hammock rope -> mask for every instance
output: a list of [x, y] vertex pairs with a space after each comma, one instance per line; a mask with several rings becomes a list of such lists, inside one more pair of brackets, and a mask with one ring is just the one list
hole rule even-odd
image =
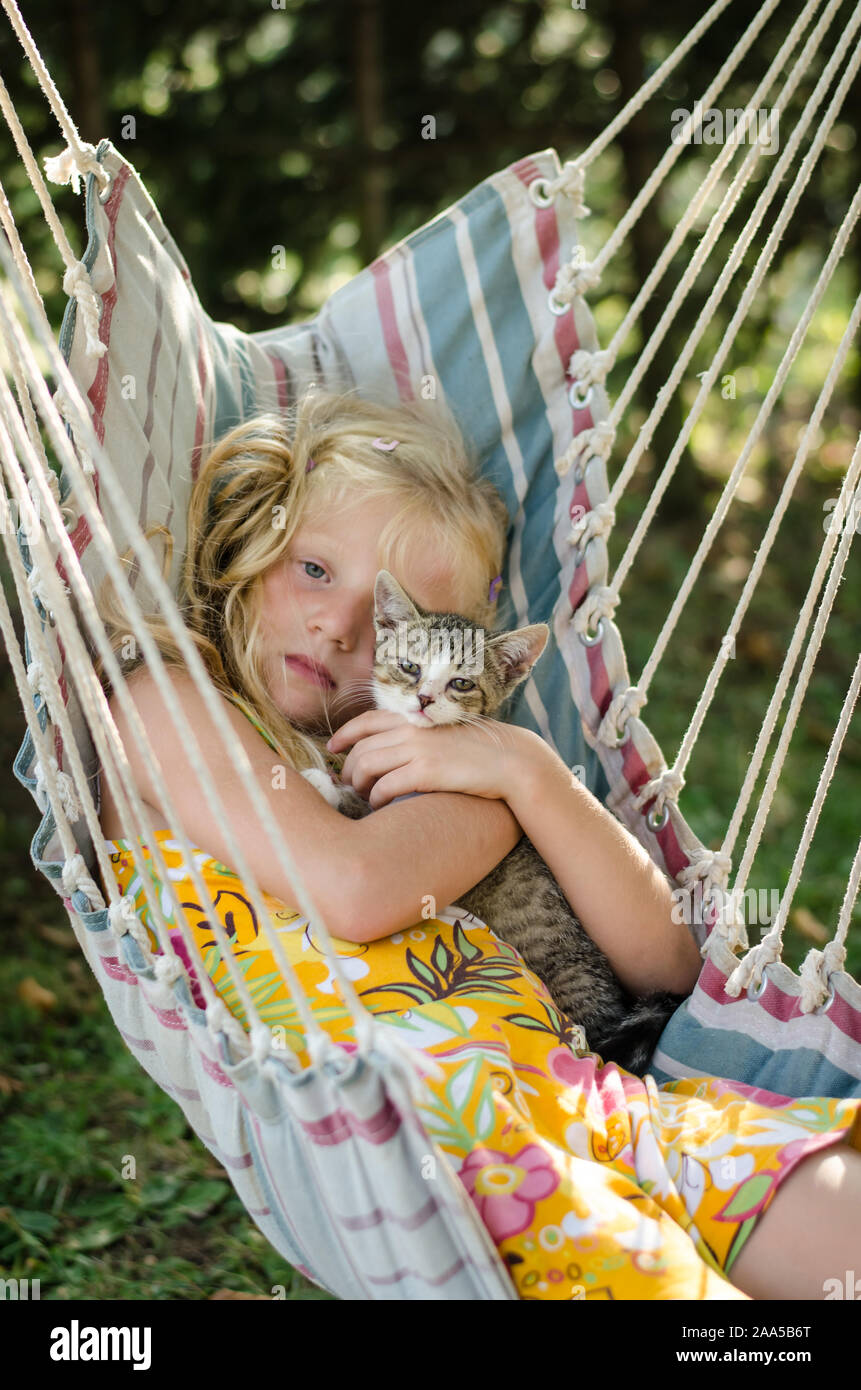
[[[78, 626], [93, 640], [138, 745], [149, 754], [156, 787], [202, 903], [210, 899], [148, 738], [111, 652], [71, 535], [82, 524], [125, 606], [129, 634], [139, 643], [204, 793], [219, 813], [232, 863], [242, 878], [296, 1007], [313, 1064], [342, 1058], [313, 1014], [269, 918], [257, 881], [230, 829], [228, 815], [117, 556], [118, 539], [108, 532], [93, 484], [96, 473], [222, 738], [226, 753], [265, 830], [280, 869], [296, 889], [297, 907], [314, 929], [354, 1025], [359, 1046], [391, 1057], [411, 1095], [432, 1063], [401, 1045], [363, 1006], [208, 678], [72, 374], [58, 349], [4, 190], [0, 189], [0, 219], [10, 243], [0, 253], [9, 288], [0, 295], [0, 320], [18, 399], [0, 383], [0, 449], [5, 477], [23, 518], [47, 521], [55, 554], [36, 525], [26, 576], [3, 503], [4, 539], [33, 657], [25, 671], [6, 600], [0, 596], [0, 623], [37, 753], [37, 790], [53, 807], [64, 862], [60, 879], [64, 893], [84, 895], [88, 911], [107, 906], [77, 847], [72, 825], [84, 817], [104, 883], [113, 881], [86, 772], [79, 754], [44, 628], [22, 599], [38, 600], [64, 645], [64, 663], [125, 826], [148, 847], [164, 889], [161, 895], [141, 876], [160, 953], [154, 957], [129, 898], [112, 893], [107, 908], [114, 934], [131, 933], [166, 988], [184, 971], [166, 919], [172, 913], [207, 995], [207, 1024], [262, 1061], [273, 1045], [215, 912], [211, 923], [250, 1027], [242, 1029], [216, 994], [184, 915]], [[671, 398], [813, 122], [814, 135], [683, 425], [610, 583], [593, 583], [569, 620], [585, 646], [595, 644], [615, 615], [623, 586], [734, 340], [771, 265], [777, 245], [814, 171], [861, 62], [857, 44], [823, 117], [817, 114], [861, 23], [859, 5], [843, 30], [633, 447], [624, 461], [606, 501], [573, 516], [569, 540], [582, 564], [591, 541], [605, 548], [621, 500]], [[830, 561], [834, 561], [731, 894], [702, 953], [720, 942], [748, 947], [740, 904], [849, 553], [852, 527], [828, 531], [720, 850], [699, 852], [677, 878], [690, 892], [726, 895], [734, 850]], [[638, 717], [696, 581], [855, 227], [861, 207], [860, 189], [844, 219], [637, 684], [614, 690], [597, 735], [610, 748], [623, 744], [630, 719]], [[726, 663], [850, 348], [861, 312], [859, 299], [831, 364], [789, 473], [674, 763], [644, 784], [633, 798], [654, 833], [666, 825]], [[730, 184], [606, 419], [577, 433], [555, 461], [556, 472], [582, 482], [592, 461], [610, 459], [617, 428], [643, 375], [709, 257], [765, 151], [761, 133]], [[606, 378], [686, 236], [696, 223], [743, 138], [737, 128], [714, 160], [606, 349], [572, 354], [570, 404], [583, 410]], [[538, 208], [567, 197], [577, 219], [590, 215], [584, 200], [588, 168], [731, 2], [718, 0], [599, 137], [554, 179], [534, 179], [528, 193]], [[101, 357], [99, 276], [113, 275], [113, 266], [90, 269], [74, 255], [8, 93], [0, 81], [1, 107], [66, 267], [62, 285], [81, 310], [89, 355]], [[760, 986], [765, 965], [779, 959], [787, 917], [859, 690], [856, 668], [796, 853], [777, 921], [766, 938], [743, 957], [731, 977], [732, 993]], [[548, 301], [552, 313], [566, 313], [600, 278], [686, 147], [686, 138], [671, 145], [603, 247], [590, 262], [580, 246], [559, 270]], [[77, 187], [81, 176], [93, 174], [106, 198], [112, 177], [78, 133], [13, 0], [1, 0], [66, 140], [66, 149], [44, 166], [51, 180]], [[845, 958], [845, 942], [861, 876], [861, 845], [846, 884], [837, 934], [822, 952], [810, 950], [802, 968], [802, 1012], [818, 1010]], [[757, 14], [699, 100], [683, 134], [696, 131], [778, 5], [770, 0]], [[842, 0], [830, 0], [771, 105], [782, 117], [839, 11]], [[819, 6], [808, 0], [751, 98], [748, 110], [764, 102]], [[52, 398], [16, 313], [16, 304], [59, 384]], [[841, 488], [839, 516], [850, 506], [861, 466], [857, 447]], [[39, 418], [70, 486], [64, 502], [47, 459]], [[50, 726], [72, 773], [61, 772], [51, 749]], [[527, 593], [513, 584], [514, 604], [525, 614]], [[527, 480], [514, 469], [519, 502]], [[521, 515], [516, 517], [513, 546], [520, 546]]]

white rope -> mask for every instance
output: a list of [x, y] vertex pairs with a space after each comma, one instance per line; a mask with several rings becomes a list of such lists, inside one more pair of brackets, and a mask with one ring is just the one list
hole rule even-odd
[[[622, 217], [608, 241], [594, 260], [578, 267], [577, 252], [570, 263], [561, 267], [552, 294], [559, 304], [567, 304], [599, 283], [605, 266], [623, 243], [631, 228], [641, 215], [657, 189], [681, 155], [685, 147], [681, 142], [671, 142], [666, 152], [630, 208]], [[695, 107], [695, 118], [691, 128], [699, 129], [704, 109], [708, 109], [754, 42], [780, 0], [768, 0], [757, 13], [753, 21]], [[585, 154], [573, 162], [576, 168], [583, 170], [594, 157], [595, 141]], [[572, 186], [575, 197], [582, 209], [582, 180], [579, 176]], [[648, 82], [631, 100], [635, 103], [650, 86]], [[604, 139], [614, 127], [615, 121], [599, 139]], [[551, 181], [547, 186], [548, 195], [555, 186]], [[815, 6], [818, 0], [809, 0], [808, 8]]]
[[[859, 47], [837, 90], [812, 147], [805, 158], [743, 296], [664, 469], [650, 497], [604, 599], [609, 607], [611, 594], [616, 599], [639, 546], [725, 356], [768, 264], [791, 211], [808, 179], [845, 94], [861, 61]], [[704, 560], [737, 487], [738, 482], [802, 342], [804, 334], [847, 243], [861, 207], [857, 194], [839, 231], [803, 315], [792, 336], [770, 390], [729, 480], [636, 687], [646, 694]], [[735, 612], [729, 634], [737, 629], [755, 588], [807, 450], [799, 453], [781, 498], [782, 506], [774, 514]], [[681, 376], [680, 364], [686, 361], [694, 337], [711, 318], [725, 279], [753, 233], [753, 217], [764, 215], [765, 190], [742, 238], [737, 243], [677, 367], [658, 397], [666, 400]], [[717, 658], [674, 767], [684, 773], [700, 727], [726, 660], [729, 647], [724, 646]], [[850, 344], [845, 334], [817, 404], [817, 425]], [[804, 112], [807, 119], [812, 117], [818, 92], [826, 88], [841, 54], [838, 46]], [[782, 156], [787, 164], [805, 122], [801, 120]], [[841, 42], [844, 49], [861, 20], [859, 7]], [[769, 181], [769, 188], [775, 192], [783, 172], [779, 165]], [[653, 411], [628, 459], [640, 451], [640, 443], [649, 429]], [[605, 506], [613, 506], [620, 496], [619, 479]], [[809, 443], [813, 432], [809, 426], [805, 437]]]
[[[32, 69], [70, 148], [52, 162], [60, 175], [58, 182], [65, 183], [75, 178], [76, 173], [93, 173], [103, 189], [109, 180], [107, 172], [97, 161], [95, 147], [81, 140], [78, 130], [69, 113], [14, 0], [2, 0], [3, 6], [31, 64]], [[78, 193], [78, 185], [75, 181], [74, 192]]]
[[[559, 191], [568, 192], [572, 187], [576, 190], [579, 171], [585, 170], [643, 106], [652, 94], [667, 78], [708, 29], [728, 6], [731, 0], [717, 0], [682, 41], [672, 51], [653, 75], [631, 98], [608, 126], [575, 161], [566, 161], [562, 173], [556, 181], [548, 181], [547, 192], [549, 198]], [[746, 52], [752, 40], [745, 35], [735, 48]], [[779, 0], [772, 0], [764, 9], [767, 18]], [[754, 37], [763, 24], [755, 20], [751, 27]]]
[[[84, 263], [76, 259], [55, 210], [17, 114], [0, 77], [0, 106], [40, 202], [47, 222], [66, 267], [63, 286], [67, 294], [73, 294], [81, 311], [86, 331], [86, 352], [98, 358], [106, 352], [106, 344], [99, 341], [98, 328], [101, 311], [101, 303], [92, 286]], [[3, 0], [4, 6], [8, 6], [11, 0]]]
[[[609, 423], [613, 429], [622, 418], [635, 391], [701, 268], [712, 251], [741, 193], [755, 172], [762, 150], [758, 141], [749, 151], [729, 190], [711, 219], [681, 282], [655, 328], [638, 354], [635, 365], [611, 411]], [[736, 125], [692, 199], [603, 354], [604, 368], [599, 379], [603, 381], [615, 363], [619, 352], [656, 288], [725, 168], [739, 147], [743, 134]], [[777, 112], [785, 109], [824, 39], [826, 30], [843, 0], [831, 0], [772, 105]], [[819, 4], [819, 0], [809, 0], [748, 103], [749, 108], [758, 109], [769, 101], [772, 86]], [[640, 455], [631, 454], [613, 488], [613, 500], [617, 499], [627, 485]], [[568, 369], [577, 380], [582, 360], [575, 354]], [[610, 257], [602, 253], [600, 259], [602, 267]]]
[[[761, 942], [752, 948], [733, 971], [726, 983], [726, 993], [736, 996], [751, 983], [756, 987], [761, 983], [762, 974], [767, 965], [780, 959], [783, 933], [789, 910], [834, 769], [861, 687], [861, 655], [859, 655], [855, 669], [819, 780], [813, 802], [809, 810], [800, 842], [795, 855], [787, 886], [782, 896], [777, 919]], [[832, 942], [832, 955], [826, 958], [826, 965], [832, 969], [841, 968], [845, 953], [841, 943]]]
[[[613, 577], [613, 587], [619, 592], [650, 523], [731, 346], [772, 259], [776, 247], [808, 181], [861, 62], [861, 51], [857, 46], [824, 117], [817, 127], [814, 140], [798, 171], [719, 346], [665, 466], [650, 493], [649, 501]], [[836, 70], [861, 21], [861, 7], [856, 7], [851, 22], [843, 33], [776, 164], [705, 305], [675, 365], [635, 443], [608, 499], [615, 506], [637, 463], [651, 441], [657, 422], [669, 401], [769, 206], [792, 162], [806, 128], [813, 119]], [[698, 258], [695, 254], [668, 306], [666, 313], [683, 297], [693, 280], [692, 267]], [[656, 665], [671, 634], [671, 627], [662, 633], [649, 664]], [[649, 679], [641, 679], [641, 684], [648, 688]], [[721, 208], [727, 207], [728, 194]]]
[[[366, 1011], [335, 952], [324, 920], [312, 907], [300, 873], [254, 777], [242, 745], [238, 744], [223, 708], [223, 700], [212, 687], [197, 650], [179, 617], [174, 599], [143, 535], [112, 465], [94, 433], [90, 420], [81, 421], [89, 452], [99, 459], [100, 481], [136, 551], [144, 575], [191, 671], [269, 838], [286, 878], [294, 885], [299, 910], [314, 923], [345, 1004], [354, 1022]], [[116, 556], [115, 547], [85, 483], [80, 466], [31, 357], [28, 366], [36, 375], [37, 404], [67, 469], [77, 505], [88, 520], [93, 539], [130, 617], [130, 630], [136, 637], [174, 722], [184, 738], [189, 759], [204, 791], [219, 815], [234, 864], [250, 893], [263, 931], [276, 954], [290, 987], [308, 1039], [323, 1031], [313, 1017], [297, 977], [280, 949], [251, 868], [230, 830], [226, 809], [173, 688]], [[128, 695], [119, 669], [107, 642], [76, 555], [64, 533], [61, 542], [66, 572], [77, 581], [76, 596], [80, 610], [102, 655], [108, 676], [140, 747], [153, 755], [152, 773], [160, 802], [188, 856], [190, 877], [197, 873], [187, 840], [136, 708]], [[30, 325], [52, 360], [52, 370], [70, 397], [77, 389], [51, 335], [44, 335], [38, 320]], [[88, 718], [94, 738], [100, 738], [99, 720], [111, 727], [111, 737], [118, 745], [118, 736], [99, 685], [95, 682], [102, 709]], [[70, 650], [68, 658], [79, 678], [92, 668], [89, 659]], [[240, 973], [235, 980], [250, 1020], [258, 1017]], [[204, 902], [209, 897], [197, 875], [195, 885]], [[29, 345], [22, 338], [19, 345], [23, 357], [29, 355]], [[224, 952], [228, 968], [234, 963], [229, 948]], [[214, 918], [212, 924], [218, 935], [219, 924]], [[152, 835], [145, 819], [146, 833]]]

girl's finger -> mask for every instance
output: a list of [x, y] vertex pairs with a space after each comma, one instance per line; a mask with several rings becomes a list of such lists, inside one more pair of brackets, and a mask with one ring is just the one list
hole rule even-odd
[[326, 747], [333, 752], [337, 752], [372, 734], [396, 728], [407, 722], [402, 716], [389, 711], [379, 710], [372, 710], [353, 717], [338, 729], [327, 742]]
[[411, 773], [410, 766], [406, 764], [381, 777], [376, 781], [366, 798], [373, 810], [379, 809], [399, 797], [416, 791], [415, 778]]
[[[375, 782], [385, 774], [405, 766], [409, 760], [408, 755], [398, 755], [397, 750], [389, 749], [363, 750], [357, 756], [353, 766], [349, 772], [350, 783], [359, 794], [365, 797]], [[346, 768], [342, 770], [342, 780], [346, 780], [344, 776]]]
[[353, 771], [359, 757], [368, 752], [375, 752], [400, 746], [403, 742], [401, 729], [393, 729], [376, 734], [367, 735], [356, 741], [342, 764], [341, 771], [342, 778]]

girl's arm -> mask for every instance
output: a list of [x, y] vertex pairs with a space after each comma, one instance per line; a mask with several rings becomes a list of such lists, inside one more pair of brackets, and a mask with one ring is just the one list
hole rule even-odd
[[702, 965], [698, 948], [687, 926], [672, 919], [672, 887], [641, 845], [574, 775], [538, 735], [520, 727], [486, 720], [472, 726], [417, 728], [394, 715], [376, 711], [358, 716], [339, 729], [328, 745], [335, 750], [352, 746], [341, 775], [376, 807], [411, 791], [447, 789], [505, 801], [558, 882], [571, 907], [610, 962], [622, 983], [637, 995], [661, 988], [683, 994], [692, 990]]
[[684, 995], [693, 989], [702, 966], [699, 950], [687, 926], [672, 919], [673, 898], [670, 883], [642, 846], [565, 765], [540, 737], [524, 730], [526, 755], [511, 780], [507, 802], [523, 829], [553, 873], [570, 904], [610, 962], [623, 985], [636, 995], [663, 988]]
[[[418, 796], [355, 822], [341, 815], [299, 774], [282, 763], [242, 713], [225, 698], [224, 710], [313, 900], [332, 934], [358, 943], [387, 936], [443, 909], [488, 873], [517, 844], [522, 832], [506, 804], [452, 792]], [[192, 679], [173, 669], [169, 676], [224, 804], [224, 818], [211, 807], [189, 761], [185, 743], [167, 713], [160, 694], [148, 672], [141, 670], [129, 678], [128, 688], [140, 714], [182, 826], [191, 843], [231, 866], [231, 854], [225, 833], [225, 817], [263, 891], [291, 906], [296, 904], [296, 891], [281, 869], [264, 828], [241, 781], [224, 755], [223, 742]], [[138, 745], [120, 710], [114, 707], [114, 715], [140, 796], [160, 813], [155, 828], [179, 828], [169, 818], [153, 782], [148, 756]]]

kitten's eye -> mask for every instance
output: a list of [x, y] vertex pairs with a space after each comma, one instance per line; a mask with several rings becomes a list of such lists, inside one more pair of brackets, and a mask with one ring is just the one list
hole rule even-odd
[[465, 678], [455, 678], [448, 684], [457, 691], [463, 693], [475, 689], [475, 682]]
[[399, 661], [399, 668], [407, 674], [414, 676], [420, 674], [420, 667], [415, 663], [405, 660]]
[[[315, 562], [307, 561], [306, 562], [302, 562], [303, 568], [308, 577], [315, 578], [319, 578], [325, 575], [325, 569]], [[310, 568], [319, 572], [315, 574], [309, 573]]]

